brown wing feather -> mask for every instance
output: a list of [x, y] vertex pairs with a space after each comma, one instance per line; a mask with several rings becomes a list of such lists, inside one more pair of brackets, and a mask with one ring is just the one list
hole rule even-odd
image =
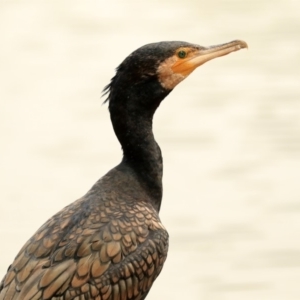
[[157, 215], [150, 204], [144, 203], [136, 204], [136, 202], [129, 203], [121, 200], [102, 201], [100, 205], [83, 198], [68, 206], [45, 223], [37, 232], [24, 246], [8, 271], [2, 283], [2, 290], [0, 294], [0, 300], [77, 299], [143, 299], [161, 270], [167, 254], [168, 236]]

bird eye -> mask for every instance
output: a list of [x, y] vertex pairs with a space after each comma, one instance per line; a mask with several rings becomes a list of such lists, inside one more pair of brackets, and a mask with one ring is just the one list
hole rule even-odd
[[186, 51], [182, 50], [181, 49], [178, 53], [178, 57], [181, 58], [185, 58], [187, 54]]

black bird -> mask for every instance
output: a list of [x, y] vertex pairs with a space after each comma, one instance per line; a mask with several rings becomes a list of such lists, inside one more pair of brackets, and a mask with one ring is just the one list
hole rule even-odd
[[114, 130], [123, 150], [123, 158], [121, 163], [107, 173], [83, 197], [64, 208], [47, 221], [22, 248], [9, 268], [0, 286], [0, 300], [46, 300], [50, 299], [71, 300], [85, 300], [89, 299], [100, 300], [140, 300], [145, 299], [154, 281], [160, 273], [167, 255], [168, 247], [168, 233], [160, 221], [159, 214], [162, 197], [162, 157], [160, 149], [153, 136], [152, 127], [153, 115], [163, 99], [169, 94], [176, 85], [184, 79], [196, 68], [211, 59], [231, 53], [247, 46], [245, 42], [236, 40], [229, 43], [207, 48], [184, 42], [162, 42], [145, 45], [128, 56], [117, 69], [116, 74], [105, 89], [108, 94], [109, 109]]

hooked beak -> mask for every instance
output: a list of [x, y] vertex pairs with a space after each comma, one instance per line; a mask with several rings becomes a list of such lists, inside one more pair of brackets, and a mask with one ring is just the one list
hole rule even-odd
[[245, 48], [249, 48], [246, 42], [240, 40], [236, 40], [228, 43], [207, 47], [203, 47], [192, 52], [185, 58], [181, 60], [177, 60], [172, 67], [173, 72], [178, 74], [178, 73], [186, 77], [194, 70], [198, 67], [206, 62], [215, 58], [223, 56], [235, 51]]

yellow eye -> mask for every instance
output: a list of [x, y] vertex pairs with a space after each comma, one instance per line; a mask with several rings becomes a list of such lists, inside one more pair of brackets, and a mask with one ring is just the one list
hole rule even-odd
[[181, 59], [185, 58], [187, 54], [186, 51], [182, 50], [180, 50], [177, 54], [180, 59], [181, 57]]

